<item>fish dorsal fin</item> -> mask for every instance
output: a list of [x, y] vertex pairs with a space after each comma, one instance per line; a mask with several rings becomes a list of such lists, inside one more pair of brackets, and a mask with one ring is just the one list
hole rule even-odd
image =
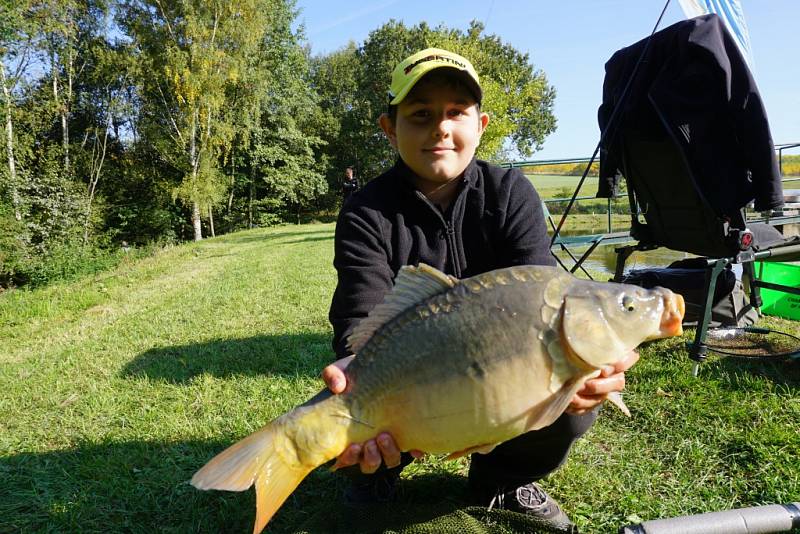
[[347, 346], [351, 353], [357, 353], [379, 328], [406, 310], [429, 298], [452, 288], [459, 282], [456, 278], [449, 276], [430, 266], [420, 262], [419, 266], [402, 266], [396, 278], [393, 290], [387, 294], [384, 301], [373, 309], [368, 316], [359, 322], [349, 337]]

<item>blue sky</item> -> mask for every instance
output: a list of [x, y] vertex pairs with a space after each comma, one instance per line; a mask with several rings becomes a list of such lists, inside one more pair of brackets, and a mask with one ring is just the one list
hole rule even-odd
[[[495, 34], [519, 50], [528, 53], [534, 66], [544, 71], [557, 92], [555, 112], [559, 128], [545, 140], [542, 150], [533, 155], [534, 159], [590, 156], [600, 136], [595, 115], [600, 102], [605, 61], [617, 50], [649, 34], [667, 0], [472, 0], [439, 2], [427, 0], [379, 0], [372, 2], [361, 0], [297, 0], [297, 7], [301, 10], [298, 20], [305, 25], [305, 34], [314, 54], [331, 52], [353, 41], [360, 45], [371, 31], [391, 19], [402, 20], [409, 26], [424, 21], [434, 26], [441, 23], [453, 28], [465, 29], [472, 19], [485, 21], [487, 33]], [[750, 35], [755, 63], [754, 74], [768, 113], [774, 141], [778, 143], [800, 142], [800, 0], [741, 0]], [[672, 0], [659, 29], [685, 18], [677, 0]]]

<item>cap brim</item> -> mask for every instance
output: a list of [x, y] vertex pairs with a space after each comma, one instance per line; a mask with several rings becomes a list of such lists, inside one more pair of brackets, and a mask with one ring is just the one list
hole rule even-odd
[[470, 89], [477, 103], [480, 103], [482, 99], [482, 89], [475, 79], [470, 75], [468, 71], [449, 65], [439, 65], [429, 69], [421, 71], [415, 74], [403, 88], [389, 103], [391, 105], [398, 105], [416, 85], [419, 80], [429, 73], [439, 69], [448, 69], [459, 74], [465, 83]]

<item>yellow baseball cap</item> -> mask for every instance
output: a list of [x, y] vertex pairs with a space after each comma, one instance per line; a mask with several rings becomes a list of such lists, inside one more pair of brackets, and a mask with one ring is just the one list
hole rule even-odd
[[478, 75], [473, 66], [467, 59], [462, 56], [446, 50], [437, 48], [427, 48], [410, 56], [398, 64], [393, 71], [391, 84], [389, 92], [390, 99], [390, 105], [396, 105], [400, 103], [422, 77], [433, 70], [439, 68], [452, 68], [464, 73], [463, 79], [471, 88], [478, 102], [483, 98]]

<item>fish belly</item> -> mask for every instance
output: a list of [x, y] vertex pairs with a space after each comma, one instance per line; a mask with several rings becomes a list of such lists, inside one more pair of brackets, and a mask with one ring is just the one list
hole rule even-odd
[[477, 364], [473, 362], [441, 381], [425, 383], [406, 383], [390, 390], [381, 396], [380, 402], [356, 411], [361, 413], [356, 418], [369, 422], [376, 432], [387, 431], [392, 434], [402, 450], [418, 449], [431, 453], [447, 453], [483, 445], [493, 445], [510, 439], [530, 429], [529, 415], [555, 397], [548, 389], [550, 382], [550, 358], [537, 347], [535, 353], [502, 359], [496, 362]]

